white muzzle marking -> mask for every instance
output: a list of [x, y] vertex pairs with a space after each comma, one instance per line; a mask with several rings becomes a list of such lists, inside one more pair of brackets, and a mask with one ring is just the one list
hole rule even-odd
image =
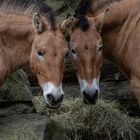
[[62, 88], [62, 84], [59, 85], [61, 86], [55, 86], [52, 82], [48, 82], [46, 83], [41, 85], [41, 89], [42, 87], [44, 97], [47, 104], [50, 105], [50, 103], [48, 99], [47, 100], [47, 95], [50, 94], [55, 98], [55, 100], [59, 99], [64, 93]]
[[96, 91], [97, 89], [98, 93], [99, 94], [100, 94], [99, 83], [99, 79], [98, 81], [95, 77], [90, 85], [87, 81], [88, 80], [83, 80], [79, 78], [78, 78], [80, 86], [81, 92], [82, 93], [85, 91], [90, 95], [92, 96]]

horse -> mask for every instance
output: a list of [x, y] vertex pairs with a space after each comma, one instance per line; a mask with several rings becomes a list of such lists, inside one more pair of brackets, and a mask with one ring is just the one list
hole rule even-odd
[[[105, 58], [113, 62], [124, 71], [124, 72], [129, 79], [131, 85], [140, 106], [140, 47], [139, 43], [140, 37], [140, 12], [139, 14], [140, 0], [121, 0], [120, 2], [116, 1], [111, 3], [104, 9], [100, 10], [97, 15], [93, 12], [93, 17], [90, 12], [89, 16], [84, 13], [83, 15], [79, 15], [80, 18], [78, 18], [78, 13], [76, 18], [72, 17], [65, 21], [65, 26], [68, 24], [72, 26], [71, 29], [72, 31], [70, 43], [71, 57], [74, 66], [76, 70], [80, 85], [83, 98], [85, 103], [96, 103], [98, 96], [100, 92], [99, 86], [99, 82], [101, 70], [103, 63], [104, 58]], [[102, 2], [101, 4], [101, 8], [104, 7]], [[86, 8], [87, 14], [89, 12]], [[69, 23], [71, 20], [71, 24]]]
[[45, 100], [47, 106], [54, 109], [59, 107], [62, 101], [64, 93], [62, 87], [62, 82], [64, 67], [64, 60], [68, 52], [67, 42], [66, 42], [63, 31], [63, 26], [61, 26], [61, 23], [56, 25], [54, 16], [53, 11], [50, 7], [44, 4], [41, 0], [37, 1], [31, 0], [16, 0], [12, 1], [6, 0], [2, 0], [0, 7], [0, 84], [1, 87], [7, 77], [14, 71], [30, 62], [31, 69], [38, 79], [39, 85], [41, 86]]

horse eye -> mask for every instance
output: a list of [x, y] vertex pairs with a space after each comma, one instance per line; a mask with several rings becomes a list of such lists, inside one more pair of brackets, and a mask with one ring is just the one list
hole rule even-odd
[[71, 51], [74, 55], [76, 53], [74, 49], [71, 50]]
[[98, 53], [99, 52], [103, 49], [103, 45], [100, 45], [98, 49]]
[[41, 50], [37, 50], [37, 54], [40, 56], [44, 56], [44, 52]]

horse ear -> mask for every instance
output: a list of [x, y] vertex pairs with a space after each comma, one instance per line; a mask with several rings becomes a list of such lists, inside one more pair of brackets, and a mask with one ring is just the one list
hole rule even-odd
[[98, 29], [99, 33], [103, 32], [102, 31], [103, 26], [105, 22], [106, 13], [110, 10], [108, 9], [106, 9], [106, 10], [94, 18], [96, 28]]
[[60, 24], [60, 28], [61, 30], [64, 34], [68, 34], [71, 33], [78, 21], [79, 20], [73, 17], [68, 18], [70, 19], [65, 20]]
[[43, 30], [43, 22], [41, 16], [37, 13], [36, 12], [33, 16], [33, 24], [35, 29], [37, 33], [41, 33]]

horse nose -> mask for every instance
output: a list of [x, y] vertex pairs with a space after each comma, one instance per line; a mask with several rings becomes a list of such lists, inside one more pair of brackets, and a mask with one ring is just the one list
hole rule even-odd
[[97, 90], [95, 90], [92, 94], [90, 91], [90, 93], [87, 91], [83, 91], [83, 93], [84, 103], [89, 104], [96, 104], [96, 102], [98, 98], [99, 91]]
[[62, 102], [63, 98], [64, 98], [63, 93], [58, 100], [58, 102]]
[[52, 106], [53, 106], [62, 102], [63, 98], [63, 94], [60, 96], [56, 98], [55, 98], [53, 94], [49, 93], [51, 94], [47, 94], [46, 96]]

